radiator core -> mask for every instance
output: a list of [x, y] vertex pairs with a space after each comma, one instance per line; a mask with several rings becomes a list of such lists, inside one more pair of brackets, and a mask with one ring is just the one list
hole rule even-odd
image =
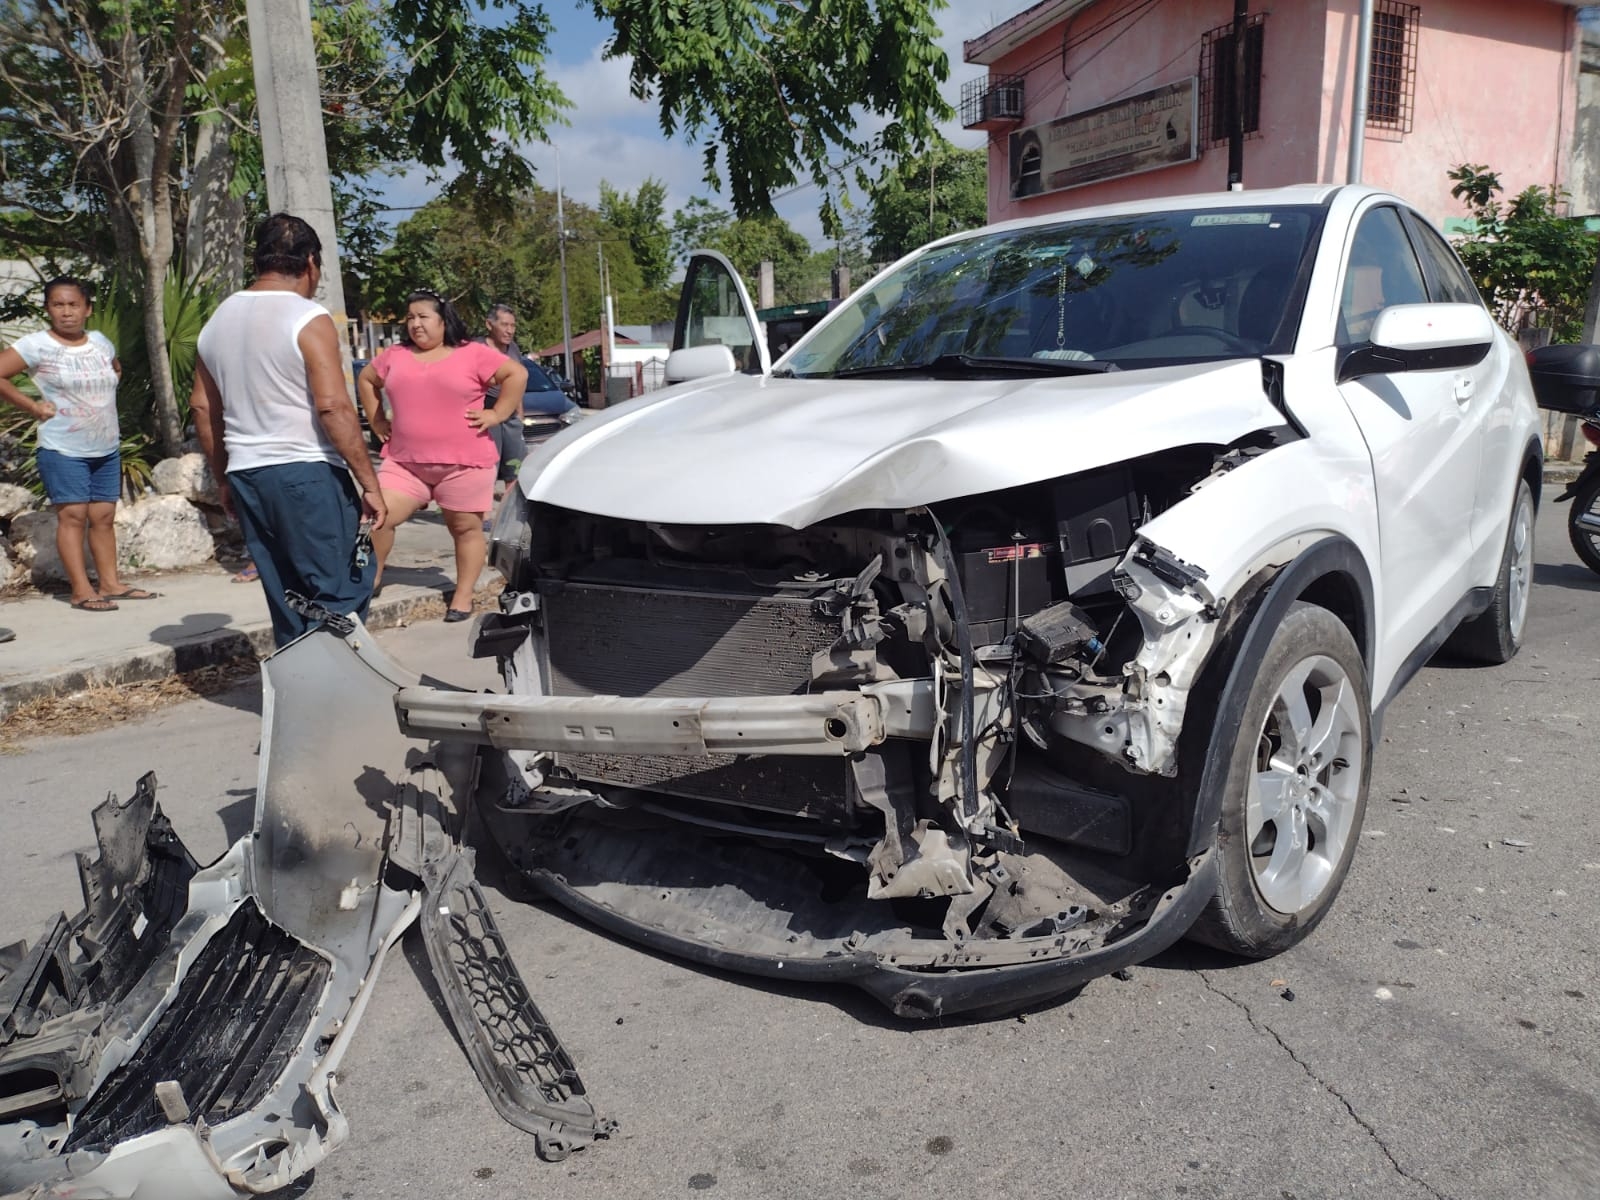
[[[636, 588], [571, 582], [544, 591], [545, 646], [552, 694], [671, 698], [802, 694], [809, 688], [812, 655], [829, 647], [839, 635], [839, 620], [815, 615], [809, 597]], [[581, 779], [843, 823], [847, 815], [847, 768], [842, 760], [777, 756], [710, 756], [567, 754], [557, 760]]]

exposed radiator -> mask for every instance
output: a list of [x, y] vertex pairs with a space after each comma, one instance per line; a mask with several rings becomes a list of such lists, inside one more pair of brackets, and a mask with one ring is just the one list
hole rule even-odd
[[[553, 588], [542, 597], [552, 694], [683, 697], [803, 694], [809, 684], [812, 655], [830, 646], [839, 634], [839, 621], [814, 615], [809, 598], [647, 589], [576, 583]], [[568, 754], [557, 760], [581, 779], [840, 822], [845, 822], [847, 770], [842, 760], [770, 756], [692, 758], [663, 755], [648, 756]]]
[[674, 697], [780, 695], [804, 692], [809, 680], [812, 654], [831, 645], [839, 633], [838, 621], [813, 615], [810, 599], [569, 584], [543, 597], [553, 692], [559, 695], [598, 695]]

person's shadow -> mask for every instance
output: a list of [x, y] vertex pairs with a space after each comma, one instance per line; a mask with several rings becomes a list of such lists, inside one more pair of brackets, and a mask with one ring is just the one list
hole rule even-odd
[[[153, 628], [149, 635], [151, 642], [170, 648], [173, 655], [173, 673], [198, 695], [226, 707], [259, 714], [261, 707], [260, 671], [251, 664], [273, 649], [271, 628], [259, 631], [255, 636], [228, 627], [234, 617], [224, 613], [202, 612], [188, 614], [177, 624], [168, 623]], [[212, 677], [194, 677], [192, 673], [215, 669]]]

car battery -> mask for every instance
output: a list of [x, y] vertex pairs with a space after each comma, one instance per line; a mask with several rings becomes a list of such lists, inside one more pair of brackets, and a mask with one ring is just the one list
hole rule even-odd
[[1051, 604], [1053, 581], [1060, 576], [1060, 552], [1055, 543], [1014, 541], [1006, 544], [961, 552], [956, 559], [974, 645], [993, 645], [1015, 630], [1018, 620]]

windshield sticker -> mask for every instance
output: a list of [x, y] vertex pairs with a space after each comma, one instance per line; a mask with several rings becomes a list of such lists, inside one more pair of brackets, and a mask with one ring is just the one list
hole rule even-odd
[[1094, 271], [1097, 265], [1095, 261], [1089, 254], [1085, 253], [1078, 259], [1074, 265], [1075, 270], [1083, 277], [1086, 278]]
[[1266, 225], [1271, 223], [1273, 214], [1266, 212], [1230, 212], [1228, 213], [1208, 213], [1196, 214], [1191, 221], [1191, 227], [1221, 226], [1230, 225]]

